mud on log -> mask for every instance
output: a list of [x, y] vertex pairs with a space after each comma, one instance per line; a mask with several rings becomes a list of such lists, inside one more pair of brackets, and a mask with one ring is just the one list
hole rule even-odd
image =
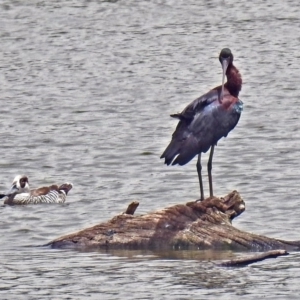
[[53, 248], [104, 249], [194, 249], [225, 249], [255, 251], [266, 251], [278, 249], [287, 250], [299, 250], [300, 245], [300, 241], [290, 242], [271, 238], [242, 231], [232, 226], [232, 220], [241, 214], [245, 209], [245, 203], [237, 191], [233, 191], [224, 198], [208, 198], [200, 202], [190, 202], [173, 206], [147, 214], [139, 216], [133, 216], [139, 202], [134, 202], [128, 206], [127, 212], [116, 216], [109, 221], [54, 240], [46, 245]]

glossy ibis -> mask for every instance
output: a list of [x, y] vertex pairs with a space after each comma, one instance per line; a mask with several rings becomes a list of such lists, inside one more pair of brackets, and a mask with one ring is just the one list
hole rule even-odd
[[[201, 163], [201, 152], [205, 153], [211, 148], [207, 167], [209, 180], [210, 197], [213, 197], [212, 173], [211, 175], [212, 165], [212, 160], [215, 146], [221, 137], [226, 137], [231, 130], [235, 127], [239, 120], [243, 107], [243, 103], [238, 99], [238, 95], [241, 89], [242, 83], [242, 79], [238, 70], [233, 64], [233, 55], [230, 49], [224, 48], [219, 55], [219, 59], [223, 70], [222, 85], [216, 87], [192, 102], [180, 113], [171, 115], [171, 117], [179, 119], [179, 122], [174, 133], [173, 133], [171, 142], [161, 156], [161, 158], [165, 158], [165, 164], [180, 165], [185, 165], [198, 154], [198, 160], [196, 165], [199, 179], [201, 200], [204, 199], [203, 185], [201, 172], [202, 168]], [[225, 74], [228, 81], [224, 84]]]

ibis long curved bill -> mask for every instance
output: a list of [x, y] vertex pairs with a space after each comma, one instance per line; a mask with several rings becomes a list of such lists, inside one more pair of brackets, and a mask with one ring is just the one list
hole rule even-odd
[[224, 93], [224, 88], [226, 72], [230, 62], [228, 58], [221, 58], [222, 70], [223, 68], [222, 85], [220, 101], [221, 102], [223, 101]]

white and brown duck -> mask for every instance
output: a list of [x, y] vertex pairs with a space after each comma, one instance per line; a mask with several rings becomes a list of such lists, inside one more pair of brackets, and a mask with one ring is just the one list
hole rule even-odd
[[59, 186], [57, 185], [53, 185], [34, 189], [30, 189], [29, 184], [28, 177], [24, 175], [17, 175], [14, 179], [11, 187], [8, 192], [4, 194], [0, 194], [0, 198], [4, 198], [4, 204], [13, 205], [37, 204], [42, 203], [64, 203], [66, 199], [68, 192], [72, 189], [73, 185], [70, 183], [65, 183]]

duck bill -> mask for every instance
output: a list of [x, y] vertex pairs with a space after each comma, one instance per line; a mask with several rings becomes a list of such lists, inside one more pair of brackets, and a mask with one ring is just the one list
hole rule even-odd
[[8, 189], [7, 193], [4, 194], [7, 196], [9, 196], [18, 192], [18, 187], [17, 189], [16, 185], [13, 184], [9, 190]]
[[222, 62], [223, 75], [222, 78], [222, 86], [221, 93], [220, 102], [222, 102], [224, 95], [224, 90], [225, 78], [227, 69], [229, 65], [229, 59], [223, 59]]

